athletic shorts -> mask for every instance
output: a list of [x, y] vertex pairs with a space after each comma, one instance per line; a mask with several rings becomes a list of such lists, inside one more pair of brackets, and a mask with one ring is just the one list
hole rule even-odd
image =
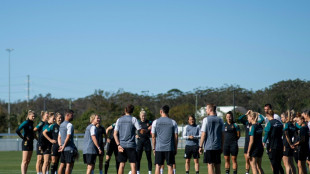
[[33, 151], [33, 140], [23, 140], [21, 146], [22, 144], [22, 151]]
[[47, 146], [42, 146], [43, 155], [50, 154], [51, 154], [51, 150], [52, 146], [50, 145], [45, 145]]
[[248, 150], [249, 142], [245, 142], [244, 147], [244, 153], [247, 154]]
[[199, 159], [200, 158], [199, 151], [199, 146], [190, 146], [186, 145], [185, 147], [185, 151], [184, 158], [187, 159], [191, 159], [193, 155], [194, 160], [195, 159]]
[[83, 154], [83, 158], [84, 164], [95, 164], [96, 162], [96, 160], [97, 154]]
[[107, 143], [107, 150], [106, 155], [110, 156], [114, 153], [116, 155], [118, 155], [118, 148], [114, 140], [111, 140], [110, 143]]
[[118, 152], [118, 161], [121, 162], [127, 162], [127, 158], [128, 159], [130, 163], [136, 163], [137, 161], [137, 157], [136, 148], [124, 148], [124, 151], [122, 152]]
[[228, 156], [232, 155], [233, 156], [237, 156], [238, 154], [239, 146], [238, 148], [238, 143], [236, 142], [233, 143], [225, 144], [223, 150], [224, 156]]
[[251, 149], [250, 156], [251, 157], [256, 157], [261, 158], [262, 157], [264, 152], [264, 148], [257, 148], [252, 150]]
[[294, 149], [291, 148], [287, 146], [284, 146], [283, 149], [283, 156], [292, 157], [294, 154]]
[[76, 155], [74, 150], [69, 150], [71, 151], [62, 151], [61, 154], [61, 160], [60, 158], [61, 163], [74, 163], [75, 159], [75, 155]]
[[164, 165], [165, 160], [167, 164], [167, 165], [172, 166], [174, 163], [175, 165], [175, 151], [155, 151], [155, 166], [156, 164], [160, 165]]
[[37, 143], [36, 149], [37, 153], [37, 155], [43, 155], [43, 153], [42, 146]]
[[59, 147], [59, 146], [57, 143], [52, 145], [52, 149], [51, 156], [56, 156], [60, 157], [61, 153], [59, 151], [58, 153]]
[[308, 153], [304, 151], [298, 151], [298, 160], [301, 161], [306, 161], [308, 156]]
[[213, 164], [220, 164], [221, 162], [221, 150], [206, 150], [204, 153], [204, 161], [203, 161], [204, 163]]
[[151, 139], [139, 138], [137, 144], [137, 151], [143, 151], [143, 147], [145, 151], [152, 151], [152, 148], [150, 140]]

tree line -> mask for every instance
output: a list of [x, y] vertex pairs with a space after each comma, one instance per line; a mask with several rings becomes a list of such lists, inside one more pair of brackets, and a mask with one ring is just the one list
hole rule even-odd
[[35, 124], [40, 120], [40, 111], [44, 110], [63, 113], [64, 110], [70, 107], [75, 111], [75, 118], [73, 122], [75, 129], [78, 133], [83, 133], [86, 127], [89, 123], [89, 115], [92, 113], [97, 113], [102, 116], [102, 124], [107, 127], [116, 121], [123, 113], [125, 106], [130, 103], [135, 106], [134, 116], [138, 117], [142, 107], [147, 113], [147, 119], [153, 120], [159, 116], [159, 110], [162, 105], [167, 104], [170, 106], [170, 117], [176, 120], [178, 124], [186, 124], [188, 114], [195, 114], [196, 100], [198, 109], [208, 103], [213, 103], [219, 106], [233, 106], [233, 96], [235, 96], [235, 105], [244, 107], [259, 112], [263, 112], [263, 108], [264, 104], [268, 103], [272, 104], [275, 112], [280, 114], [288, 109], [293, 109], [300, 111], [310, 108], [310, 81], [297, 79], [291, 80], [281, 81], [263, 89], [255, 91], [231, 85], [225, 85], [219, 88], [200, 87], [188, 92], [184, 92], [178, 89], [172, 89], [166, 92], [155, 95], [140, 94], [132, 93], [121, 90], [113, 93], [99, 89], [92, 94], [83, 98], [79, 98], [72, 101], [64, 98], [53, 98], [51, 94], [43, 95], [41, 94], [33, 97], [27, 105], [27, 101], [18, 101], [11, 104], [11, 115], [9, 120], [7, 114], [7, 103], [0, 101], [0, 132], [7, 132], [8, 121], [10, 122], [12, 133], [21, 122], [25, 120], [28, 109], [34, 110], [37, 114]]

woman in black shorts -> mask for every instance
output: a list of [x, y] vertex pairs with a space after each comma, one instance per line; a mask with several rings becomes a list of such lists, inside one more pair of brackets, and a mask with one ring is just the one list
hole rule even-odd
[[286, 173], [289, 173], [296, 174], [296, 169], [294, 165], [294, 146], [292, 140], [297, 129], [294, 125], [292, 121], [293, 117], [293, 113], [290, 111], [285, 112], [287, 113], [282, 113], [281, 116], [281, 121], [282, 121], [284, 125], [283, 134], [283, 158], [282, 158], [284, 166], [285, 166]]
[[57, 170], [61, 152], [58, 152], [59, 148], [58, 141], [59, 127], [63, 120], [63, 118], [61, 114], [57, 112], [56, 115], [55, 119], [56, 123], [53, 124], [48, 130], [48, 131], [52, 133], [52, 139], [56, 141], [56, 143], [52, 144], [51, 159], [51, 174], [53, 174], [58, 171]]
[[[26, 174], [27, 172], [28, 166], [30, 162], [32, 156], [33, 150], [33, 142], [34, 136], [33, 127], [33, 121], [35, 117], [35, 115], [34, 111], [29, 110], [27, 115], [27, 119], [20, 125], [16, 131], [16, 132], [21, 139], [23, 140], [22, 143], [22, 155], [21, 172], [22, 174]], [[23, 135], [21, 134], [21, 130], [23, 130]]]
[[43, 155], [43, 159], [42, 174], [46, 174], [49, 170], [49, 165], [52, 146], [52, 144], [55, 144], [56, 142], [57, 141], [53, 139], [52, 134], [52, 130], [51, 132], [54, 122], [55, 116], [53, 112], [49, 112], [48, 119], [47, 117], [48, 124], [44, 124], [46, 125], [43, 127], [42, 147]]
[[36, 169], [37, 173], [42, 173], [43, 154], [42, 148], [41, 141], [43, 135], [42, 134], [44, 125], [46, 124], [48, 113], [47, 111], [41, 111], [41, 120], [34, 129], [34, 132], [38, 132], [37, 140], [37, 146], [36, 150], [37, 154]]
[[305, 174], [307, 173], [306, 162], [308, 156], [309, 150], [309, 133], [308, 135], [309, 129], [305, 121], [304, 117], [298, 115], [296, 120], [297, 122], [301, 127], [298, 132], [298, 140], [294, 145], [298, 150], [298, 168], [299, 174]]
[[225, 166], [226, 174], [229, 174], [230, 172], [230, 154], [231, 156], [233, 167], [233, 174], [237, 174], [237, 157], [239, 148], [238, 145], [238, 140], [240, 137], [240, 130], [239, 126], [235, 123], [233, 118], [233, 114], [230, 110], [226, 115], [226, 121], [224, 124], [225, 131], [224, 142], [224, 150]]
[[252, 171], [253, 174], [257, 174], [260, 173], [260, 174], [264, 173], [263, 169], [261, 168], [261, 164], [264, 148], [262, 143], [262, 139], [263, 127], [259, 124], [257, 124], [257, 122], [259, 115], [257, 112], [254, 112], [250, 110], [250, 111], [247, 112], [248, 122], [252, 124], [251, 125], [249, 133], [250, 139], [248, 149], [247, 156], [250, 160]]

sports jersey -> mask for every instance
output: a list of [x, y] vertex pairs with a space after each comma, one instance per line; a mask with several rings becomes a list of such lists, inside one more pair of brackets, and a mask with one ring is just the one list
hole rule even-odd
[[108, 132], [110, 132], [108, 137], [109, 137], [110, 140], [113, 140], [114, 139], [114, 135], [115, 123], [114, 123], [110, 126], [112, 126], [112, 129]]
[[61, 137], [61, 145], [63, 145], [67, 136], [68, 135], [70, 134], [71, 135], [69, 140], [65, 148], [64, 147], [64, 151], [73, 151], [75, 147], [74, 140], [73, 141], [74, 135], [74, 129], [72, 124], [68, 121], [64, 121], [60, 126], [59, 130], [59, 134]]
[[[308, 153], [309, 149], [309, 128], [306, 126], [302, 126], [298, 132], [298, 133], [300, 143], [298, 146], [298, 150], [301, 152], [306, 153]], [[302, 140], [303, 136], [304, 137], [304, 141], [303, 142], [301, 141], [300, 140]]]
[[150, 131], [148, 130], [149, 126], [153, 125], [152, 124], [152, 121], [146, 120], [143, 122], [140, 120], [138, 121], [139, 125], [140, 123], [141, 129], [147, 130], [147, 132], [143, 134], [142, 135], [139, 131], [138, 134], [141, 139], [149, 139], [150, 137]]
[[[239, 117], [238, 120], [240, 122], [246, 127], [245, 132], [245, 146], [249, 144], [249, 130], [251, 126], [251, 122], [250, 124], [247, 120], [247, 116], [245, 115], [243, 115]], [[264, 117], [261, 115], [259, 115], [258, 124], [262, 124], [264, 121]]]
[[83, 146], [83, 154], [97, 154], [97, 149], [92, 139], [92, 136], [96, 136], [96, 133], [97, 129], [95, 125], [91, 124], [89, 124], [86, 129], [85, 131], [83, 143], [84, 143]]
[[156, 142], [155, 151], [162, 151], [160, 152], [167, 151], [174, 151], [175, 149], [174, 135], [178, 133], [178, 130], [177, 123], [172, 119], [168, 117], [160, 117], [153, 122], [151, 132], [153, 134], [155, 134], [156, 138]]
[[228, 124], [226, 121], [224, 124], [225, 133], [224, 140], [225, 144], [230, 144], [230, 143], [238, 141], [238, 139], [237, 132], [241, 130], [240, 129], [239, 127], [236, 123]]
[[[96, 132], [96, 136], [98, 141], [99, 147], [102, 147], [103, 145], [103, 135], [106, 135], [106, 131], [104, 127], [100, 125], [97, 127], [95, 128], [97, 128]], [[101, 150], [103, 150], [102, 148]]]
[[[288, 122], [284, 124], [283, 135], [283, 145], [286, 147], [290, 148], [290, 144], [293, 144], [292, 140], [293, 140], [295, 132], [296, 134], [297, 129], [292, 122]], [[289, 139], [289, 143], [288, 141]]]
[[259, 124], [253, 124], [250, 129], [249, 136], [253, 136], [254, 139], [251, 151], [253, 151], [257, 149], [262, 149], [264, 148], [262, 144], [262, 139], [263, 127]]
[[49, 123], [45, 122], [44, 122], [41, 120], [36, 127], [37, 128], [38, 136], [38, 142], [37, 142], [40, 146], [41, 144], [42, 137], [43, 135], [42, 134], [44, 125]]
[[131, 116], [132, 115], [125, 115], [123, 116], [117, 120], [115, 127], [115, 130], [118, 131], [119, 136], [120, 144], [123, 148], [136, 148], [135, 135], [135, 131], [141, 129], [141, 127], [138, 123], [137, 119], [136, 118]]
[[50, 142], [43, 134], [44, 131], [47, 130], [47, 136], [51, 138], [52, 138], [52, 133], [53, 132], [49, 131], [51, 126], [53, 125], [51, 124], [46, 123], [43, 128], [42, 130], [42, 134], [41, 139], [42, 137], [41, 141], [43, 146], [50, 146], [51, 144]]
[[33, 126], [34, 128], [33, 123], [33, 121], [29, 120], [25, 120], [17, 129], [16, 132], [18, 135], [22, 135], [20, 131], [23, 130], [23, 137], [25, 138], [29, 138], [27, 139], [32, 140], [34, 139], [34, 135]]
[[272, 149], [282, 149], [283, 147], [282, 135], [283, 133], [283, 126], [281, 122], [275, 119], [273, 119], [268, 122], [264, 130], [265, 130], [265, 135], [263, 141], [265, 143], [267, 142], [267, 138], [269, 141], [269, 148]]
[[204, 150], [205, 152], [208, 150], [220, 150], [222, 146], [222, 134], [224, 131], [224, 125], [223, 120], [215, 115], [211, 116], [208, 116], [205, 118], [203, 120], [201, 131], [206, 133], [206, 138], [204, 146]]
[[[193, 125], [186, 125], [183, 131], [183, 138], [186, 139], [186, 145], [191, 146], [199, 146], [199, 141], [201, 134], [200, 130], [200, 126], [195, 124]], [[189, 139], [189, 136], [193, 136], [193, 139]]]

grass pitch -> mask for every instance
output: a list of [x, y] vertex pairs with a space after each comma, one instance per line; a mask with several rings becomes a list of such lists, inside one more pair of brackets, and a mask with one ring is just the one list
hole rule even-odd
[[[11, 151], [7, 152], [0, 152], [0, 174], [15, 174], [20, 173], [20, 167], [22, 155], [22, 151]], [[183, 157], [184, 153], [184, 149], [179, 149], [176, 158], [176, 174], [185, 174], [185, 167], [184, 169], [185, 161]], [[76, 162], [73, 170], [73, 174], [79, 174], [86, 173], [86, 166], [83, 162], [82, 156], [80, 151], [80, 159]], [[240, 147], [238, 157], [238, 173], [245, 173], [245, 162], [243, 154], [243, 149]], [[267, 155], [265, 152], [263, 156], [262, 166], [265, 173], [272, 173], [269, 160]], [[148, 171], [147, 166], [147, 162], [146, 157], [144, 152], [141, 162], [141, 166], [140, 173], [143, 174], [147, 174]], [[35, 174], [36, 152], [34, 152], [28, 169], [28, 173]], [[116, 174], [115, 165], [115, 160], [113, 156], [110, 162], [109, 174]], [[201, 157], [199, 161], [200, 163], [200, 174], [207, 174], [207, 166], [203, 162]], [[221, 173], [224, 173], [225, 169], [224, 164], [224, 158], [222, 154], [222, 161], [221, 166], [222, 170]], [[191, 168], [190, 173], [195, 173], [193, 159], [191, 162]], [[129, 163], [126, 163], [125, 170], [125, 174], [127, 174], [130, 169]], [[98, 164], [98, 158], [96, 162], [95, 174], [99, 173]], [[165, 167], [164, 174], [167, 174], [167, 167]], [[154, 164], [153, 169], [152, 173], [154, 173]], [[232, 172], [232, 164], [231, 166], [231, 174]], [[154, 155], [153, 158], [153, 165], [154, 163]]]

